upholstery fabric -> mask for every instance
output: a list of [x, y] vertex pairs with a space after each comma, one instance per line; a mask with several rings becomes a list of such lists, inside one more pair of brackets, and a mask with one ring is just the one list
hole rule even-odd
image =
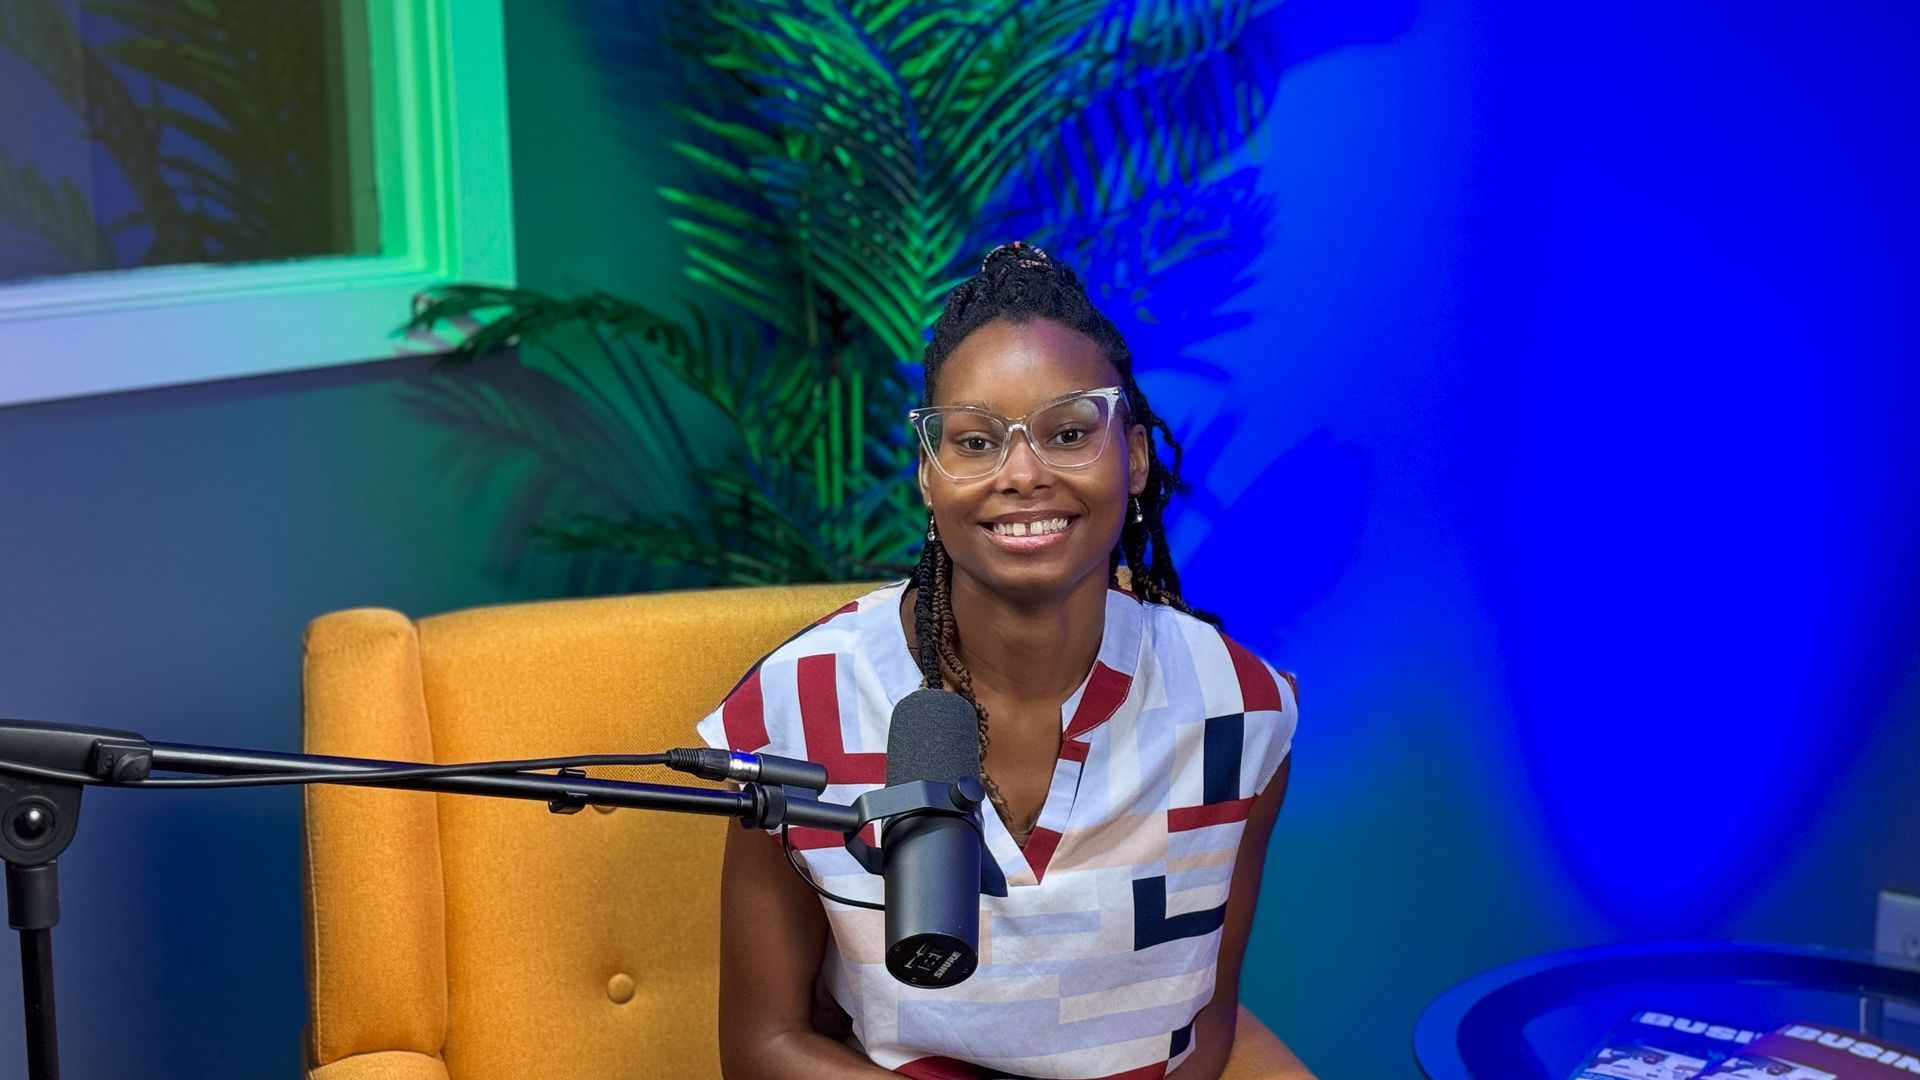
[[440, 1058], [409, 1051], [389, 1051], [376, 1053], [351, 1055], [310, 1072], [312, 1080], [449, 1080], [446, 1066]]
[[[307, 788], [306, 918], [310, 1017], [306, 1046], [309, 1080], [515, 1080], [538, 1076], [718, 1078], [716, 1027], [719, 866], [727, 819], [620, 809], [555, 815], [541, 802], [321, 785]], [[392, 610], [358, 609], [321, 616], [307, 629], [304, 673], [305, 749], [311, 753], [431, 762], [653, 751], [701, 744], [692, 727], [755, 661], [802, 627], [876, 585], [858, 583], [688, 592], [497, 606], [412, 620]], [[1232, 1080], [1283, 1075], [1284, 1049], [1243, 1009]], [[669, 783], [700, 783], [662, 770], [634, 769], [605, 774]]]

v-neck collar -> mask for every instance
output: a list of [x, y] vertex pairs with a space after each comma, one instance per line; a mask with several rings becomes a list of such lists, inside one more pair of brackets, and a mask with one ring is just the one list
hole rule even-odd
[[[1095, 733], [1127, 704], [1147, 646], [1143, 603], [1123, 591], [1110, 588], [1106, 594], [1105, 623], [1097, 656], [1086, 676], [1061, 707], [1062, 739], [1049, 789], [1025, 849], [1017, 843], [998, 813], [990, 807], [983, 808], [983, 828], [988, 849], [1011, 887], [1039, 885], [1067, 831], [1081, 776]], [[883, 590], [879, 612], [883, 625], [876, 627], [875, 663], [890, 700], [889, 710], [924, 682], [901, 622], [899, 606], [909, 583], [904, 580]]]

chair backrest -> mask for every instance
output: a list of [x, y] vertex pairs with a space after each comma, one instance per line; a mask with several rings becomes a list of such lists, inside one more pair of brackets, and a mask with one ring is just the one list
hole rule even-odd
[[[307, 792], [308, 1067], [313, 1080], [380, 1077], [486, 1080], [558, 1075], [716, 1077], [717, 897], [725, 819], [625, 810], [553, 815], [543, 802], [318, 786]], [[799, 629], [875, 586], [860, 584], [735, 589], [500, 606], [411, 620], [394, 611], [357, 608], [314, 620], [306, 636], [304, 741], [307, 752], [394, 760], [448, 762], [593, 753], [635, 753], [699, 744], [692, 727], [758, 659]], [[648, 770], [630, 776], [690, 783]]]

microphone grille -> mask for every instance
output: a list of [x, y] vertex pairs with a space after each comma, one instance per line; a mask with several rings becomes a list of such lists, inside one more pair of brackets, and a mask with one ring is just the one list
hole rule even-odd
[[978, 739], [978, 719], [974, 708], [965, 698], [949, 690], [922, 689], [909, 694], [894, 707], [888, 735], [886, 783], [890, 785], [923, 781], [950, 783], [962, 777], [978, 777], [981, 766]]

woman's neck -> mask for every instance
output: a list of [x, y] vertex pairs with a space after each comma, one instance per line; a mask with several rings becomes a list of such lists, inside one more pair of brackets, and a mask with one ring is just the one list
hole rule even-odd
[[950, 603], [960, 631], [959, 654], [978, 687], [983, 684], [997, 694], [1027, 701], [1062, 702], [1080, 685], [1096, 660], [1104, 633], [1107, 585], [1104, 575], [1091, 575], [1073, 586], [1064, 598], [1022, 605], [995, 594], [978, 581], [957, 572], [952, 578]]

